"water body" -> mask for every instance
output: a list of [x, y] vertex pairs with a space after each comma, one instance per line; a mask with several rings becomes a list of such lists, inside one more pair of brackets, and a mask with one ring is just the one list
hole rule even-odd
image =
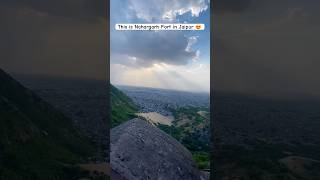
[[156, 125], [157, 123], [166, 125], [171, 126], [174, 119], [174, 117], [172, 116], [165, 116], [160, 114], [156, 112], [148, 112], [146, 113], [136, 113], [137, 116], [145, 118], [147, 120], [152, 123]]

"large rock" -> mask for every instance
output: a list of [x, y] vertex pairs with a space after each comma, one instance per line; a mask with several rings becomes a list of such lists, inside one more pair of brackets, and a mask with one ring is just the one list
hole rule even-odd
[[111, 130], [111, 151], [110, 156], [112, 169], [123, 177], [129, 180], [200, 180], [200, 174], [198, 170], [190, 152], [176, 140], [159, 129], [145, 121], [135, 118], [116, 127]]

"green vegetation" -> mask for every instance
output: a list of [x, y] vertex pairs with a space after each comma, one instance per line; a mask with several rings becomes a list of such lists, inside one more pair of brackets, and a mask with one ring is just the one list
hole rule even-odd
[[119, 125], [124, 122], [135, 117], [136, 117], [135, 114], [137, 112], [137, 108], [133, 102], [129, 97], [112, 85], [110, 85], [111, 90], [110, 88], [111, 107], [111, 123], [112, 127]]
[[184, 134], [183, 129], [183, 128], [176, 127], [174, 126], [170, 126], [162, 124], [158, 124], [157, 127], [159, 128], [179, 141], [181, 141], [182, 138]]
[[6, 179], [15, 180], [21, 179], [26, 180], [49, 179], [77, 179], [83, 177], [89, 177], [89, 174], [74, 166], [85, 161], [88, 157], [93, 156], [95, 151], [94, 144], [80, 132], [73, 127], [71, 120], [67, 119], [64, 115], [57, 111], [51, 106], [39, 98], [32, 92], [21, 85], [5, 73], [0, 70], [0, 161], [0, 179]]
[[209, 135], [210, 129], [210, 115], [208, 112], [208, 108], [185, 107], [171, 110], [175, 118], [172, 126], [165, 125], [161, 124], [157, 124], [159, 128], [179, 141], [192, 153], [193, 157], [197, 164], [200, 169], [210, 169], [210, 133]]
[[[192, 125], [192, 126], [196, 126], [202, 123], [204, 123], [205, 119], [210, 119], [209, 117], [209, 113], [204, 114], [206, 115], [201, 115], [197, 112], [201, 111], [206, 112], [210, 111], [208, 110], [210, 109], [206, 108], [188, 107], [181, 107], [183, 108], [173, 109], [172, 110], [173, 114], [175, 118], [174, 124], [177, 125], [178, 122], [185, 119], [188, 119]], [[188, 126], [189, 126], [189, 124], [185, 124]]]
[[210, 153], [202, 151], [203, 152], [199, 151], [201, 152], [193, 152], [193, 157], [194, 159], [197, 163], [199, 168], [202, 169], [210, 169]]

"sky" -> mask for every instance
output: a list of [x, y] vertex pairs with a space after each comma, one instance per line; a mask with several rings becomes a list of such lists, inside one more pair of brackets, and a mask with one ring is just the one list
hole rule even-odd
[[217, 91], [223, 91], [241, 93], [279, 98], [291, 98], [320, 97], [320, 55], [319, 51], [320, 33], [320, 1], [314, 0], [234, 0], [224, 0], [222, 1], [215, 1], [214, 8], [214, 45], [215, 51], [213, 65], [213, 88]]
[[[110, 15], [110, 35], [111, 39], [110, 44], [110, 75], [111, 83], [118, 85], [126, 85], [180, 90], [184, 91], [205, 92], [209, 92], [210, 84], [210, 5], [208, 0], [189, 0], [185, 1], [169, 0], [111, 0]], [[206, 27], [204, 31], [116, 31], [114, 27], [116, 23], [203, 23]]]
[[[211, 14], [214, 19], [213, 42], [214, 52], [211, 72], [213, 73], [211, 87], [216, 90], [255, 94], [261, 96], [272, 96], [277, 97], [290, 96], [294, 97], [311, 96], [320, 97], [320, 55], [319, 51], [320, 33], [320, 0], [224, 0], [212, 2], [215, 11]], [[0, 0], [0, 68], [10, 73], [41, 74], [68, 77], [93, 78], [106, 80], [109, 74], [107, 62], [108, 36], [106, 27], [109, 21], [106, 17], [107, 1], [103, 0], [35, 0], [31, 1], [19, 0]], [[209, 36], [203, 34], [184, 34], [185, 32], [168, 34], [163, 32], [156, 35], [151, 33], [119, 34], [112, 31], [112, 48], [111, 67], [112, 83], [139, 85], [143, 81], [145, 86], [151, 86], [169, 88], [178, 88], [182, 90], [205, 90], [209, 88], [209, 52], [207, 51]], [[117, 0], [112, 0], [112, 6], [119, 11], [112, 11], [111, 23], [137, 21], [142, 22], [159, 21], [186, 21], [191, 22], [208, 21], [209, 12], [205, 4], [197, 0], [190, 1], [160, 0], [134, 0], [134, 5], [129, 6], [131, 1]], [[162, 46], [156, 45], [158, 41], [148, 41], [148, 39], [157, 39], [171, 46]], [[189, 42], [193, 45], [186, 53]], [[195, 58], [198, 51], [199, 58]], [[130, 57], [137, 58], [130, 61]], [[173, 11], [178, 8], [182, 11]], [[165, 20], [160, 17], [167, 17]]]
[[35, 0], [30, 1], [20, 0], [0, 0], [0, 68], [12, 74], [26, 74], [41, 75], [106, 80], [107, 78], [107, 58], [108, 40], [107, 27], [108, 19], [106, 18], [107, 6], [107, 1], [103, 0]]

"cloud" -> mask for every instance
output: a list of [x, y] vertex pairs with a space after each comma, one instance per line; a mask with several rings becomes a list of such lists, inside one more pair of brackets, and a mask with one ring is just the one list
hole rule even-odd
[[148, 1], [136, 0], [125, 0], [119, 1], [113, 0], [111, 3], [111, 30], [111, 82], [117, 84], [121, 84], [139, 86], [154, 87], [192, 91], [209, 91], [210, 70], [208, 65], [203, 67], [196, 73], [192, 69], [199, 69], [200, 57], [200, 52], [199, 48], [203, 48], [203, 44], [199, 42], [202, 34], [197, 32], [175, 31], [116, 31], [113, 27], [115, 23], [158, 23], [177, 22], [183, 19], [185, 20], [200, 16], [202, 12], [209, 9], [209, 0], [188, 0], [184, 1], [170, 0], [152, 0]]
[[196, 36], [191, 36], [190, 38], [189, 36], [188, 43], [188, 44], [186, 48], [186, 51], [192, 51], [192, 45], [196, 43], [197, 43], [198, 39], [198, 37]]
[[198, 17], [200, 13], [208, 9], [209, 5], [209, 0], [189, 0], [181, 1], [173, 0], [175, 1], [169, 0], [153, 0], [143, 1], [131, 0], [130, 2], [129, 0], [130, 7], [135, 10], [137, 17], [146, 21], [150, 22], [162, 20], [170, 21], [174, 21], [175, 20], [177, 15], [181, 15], [190, 11], [192, 16]]
[[[123, 54], [127, 62], [123, 60], [119, 60], [118, 55], [114, 56], [112, 55], [111, 63], [120, 63], [124, 65], [145, 67], [157, 63], [164, 63], [174, 65], [186, 65], [191, 60], [195, 60], [199, 59], [200, 51], [191, 47], [197, 43], [197, 37], [194, 36], [188, 37], [184, 35], [185, 33], [181, 31], [155, 31], [127, 32], [121, 31], [121, 32], [111, 29], [111, 54], [119, 54]], [[175, 21], [176, 15], [180, 15], [188, 12], [192, 14], [192, 16], [199, 16], [199, 13], [208, 9], [209, 2], [205, 0], [177, 1], [165, 0], [158, 1], [152, 0], [150, 1], [111, 1], [111, 26], [119, 22], [124, 22], [139, 23], [168, 21]]]
[[[174, 31], [169, 32], [161, 31], [155, 32], [151, 31], [149, 32], [135, 32], [123, 33], [124, 39], [123, 41], [119, 41], [115, 40], [111, 41], [111, 49], [112, 53], [124, 54], [137, 59], [136, 63], [140, 66], [147, 66], [151, 65], [155, 63], [164, 63], [176, 65], [185, 65], [192, 59], [197, 57], [197, 51], [192, 49], [192, 45], [196, 42], [196, 37], [191, 37], [189, 38], [185, 37], [183, 33]], [[117, 59], [110, 59], [114, 63], [118, 63]], [[130, 63], [128, 61], [128, 66]]]
[[126, 66], [119, 64], [111, 64], [111, 83], [115, 84], [124, 85], [139, 86], [161, 88], [178, 90], [200, 92], [209, 92], [210, 87], [210, 83], [208, 83], [210, 80], [210, 65], [198, 64], [192, 64], [186, 67], [177, 66], [164, 64], [155, 64], [149, 67], [142, 67], [138, 69], [131, 67]]

